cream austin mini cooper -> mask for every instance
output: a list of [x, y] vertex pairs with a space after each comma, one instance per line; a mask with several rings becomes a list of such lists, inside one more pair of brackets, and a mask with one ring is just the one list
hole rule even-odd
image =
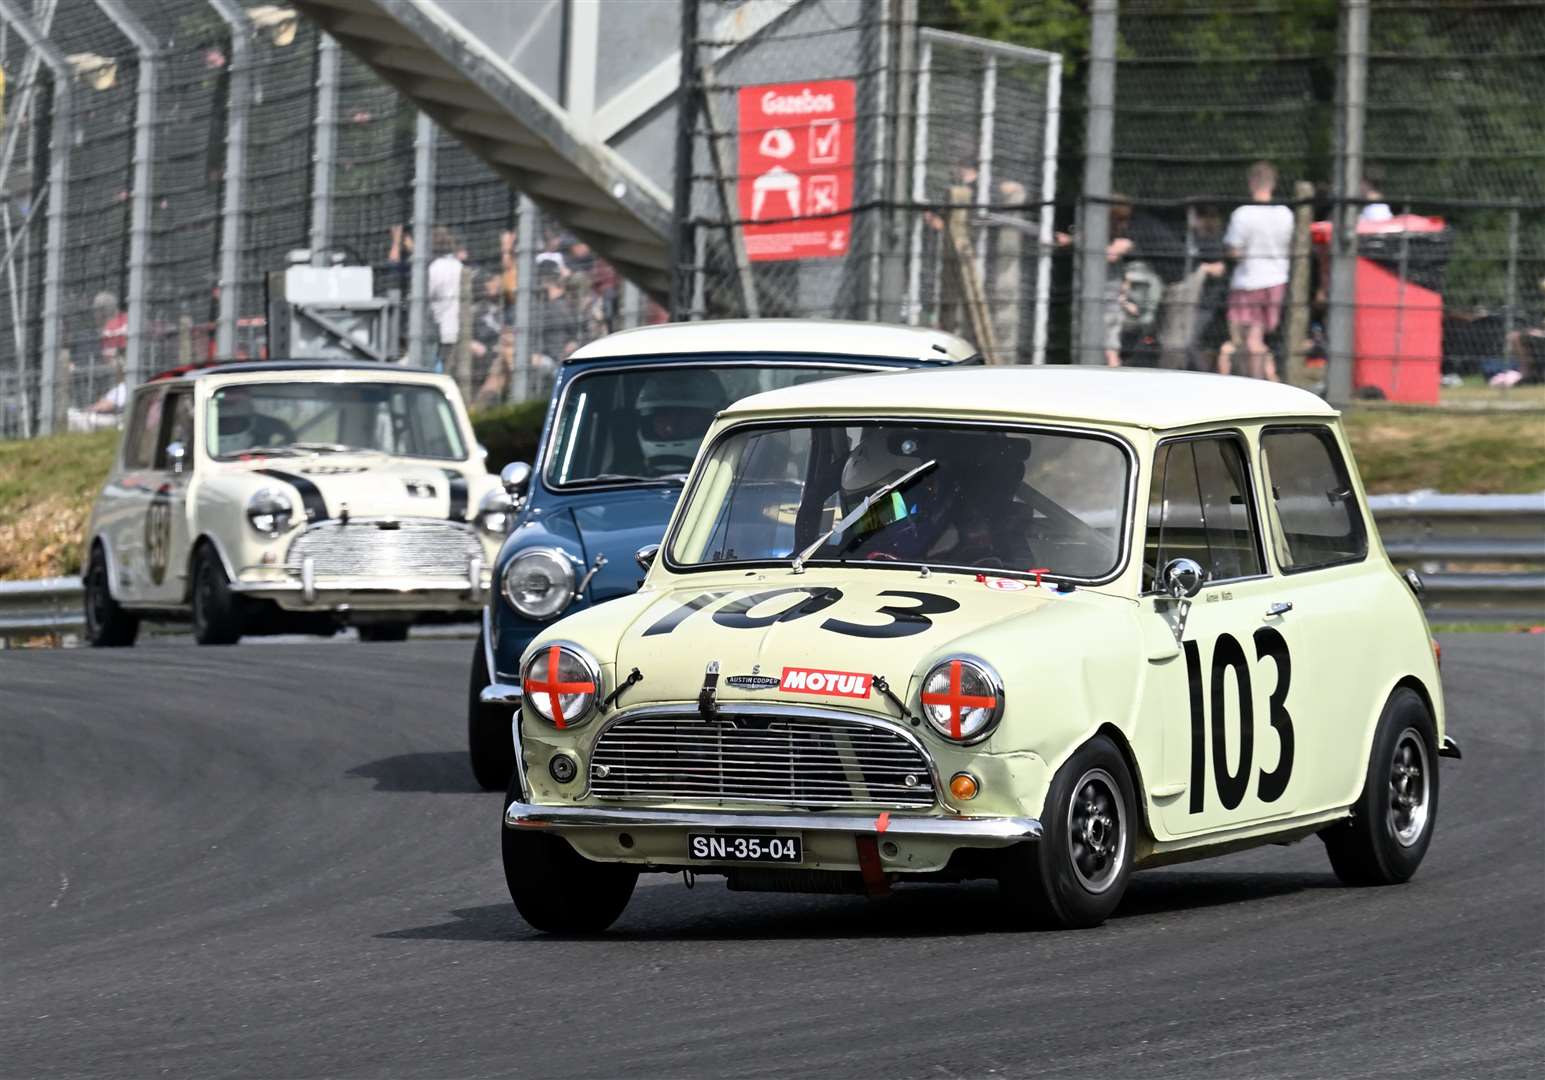
[[885, 893], [896, 882], [996, 878], [1014, 910], [1058, 926], [1096, 925], [1115, 909], [1134, 869], [1317, 835], [1346, 883], [1403, 882], [1418, 869], [1437, 822], [1440, 756], [1459, 756], [1446, 733], [1438, 666], [1413, 579], [1402, 578], [1381, 549], [1335, 412], [1309, 393], [1265, 382], [1162, 371], [989, 368], [859, 376], [756, 395], [724, 410], [710, 430], [661, 548], [639, 553], [648, 573], [640, 592], [557, 622], [533, 641], [523, 657], [523, 702], [514, 730], [518, 767], [504, 815], [503, 855], [510, 892], [523, 918], [542, 930], [601, 930], [621, 913], [641, 871], [726, 875], [731, 889]]
[[402, 639], [413, 621], [429, 613], [476, 612], [483, 604], [492, 560], [503, 538], [510, 502], [495, 476], [488, 474], [455, 385], [445, 376], [377, 364], [251, 362], [193, 369], [156, 378], [133, 392], [117, 459], [92, 512], [86, 537], [85, 606], [87, 637], [93, 645], [132, 645], [142, 616], [189, 616], [200, 644], [229, 644], [248, 634], [297, 630], [328, 633], [347, 620], [368, 640]]

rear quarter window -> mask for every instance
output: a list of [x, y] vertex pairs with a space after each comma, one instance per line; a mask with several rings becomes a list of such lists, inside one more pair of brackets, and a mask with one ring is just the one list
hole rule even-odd
[[1270, 485], [1273, 542], [1282, 571], [1292, 573], [1359, 560], [1367, 555], [1368, 541], [1362, 513], [1345, 464], [1336, 441], [1327, 427], [1266, 429], [1260, 441]]

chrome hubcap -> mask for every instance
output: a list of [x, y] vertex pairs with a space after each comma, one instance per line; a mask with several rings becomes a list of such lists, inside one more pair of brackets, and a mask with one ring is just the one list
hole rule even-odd
[[1116, 782], [1104, 769], [1091, 769], [1080, 778], [1070, 799], [1068, 818], [1068, 841], [1074, 872], [1082, 885], [1091, 892], [1103, 892], [1113, 884], [1124, 862], [1127, 834], [1123, 803]]
[[1431, 778], [1426, 742], [1415, 728], [1406, 728], [1398, 738], [1391, 763], [1387, 817], [1390, 828], [1398, 843], [1406, 847], [1414, 845], [1425, 833], [1429, 816]]

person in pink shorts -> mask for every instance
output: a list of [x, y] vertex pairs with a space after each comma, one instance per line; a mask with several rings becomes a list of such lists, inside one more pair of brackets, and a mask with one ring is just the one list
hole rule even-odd
[[1246, 355], [1246, 373], [1255, 378], [1278, 379], [1275, 360], [1265, 340], [1279, 325], [1290, 271], [1294, 218], [1290, 208], [1272, 203], [1277, 177], [1276, 169], [1270, 162], [1258, 161], [1246, 173], [1253, 202], [1233, 210], [1223, 241], [1234, 264], [1227, 304], [1230, 341], [1219, 351], [1218, 370], [1226, 375], [1233, 371], [1233, 355], [1242, 348]]

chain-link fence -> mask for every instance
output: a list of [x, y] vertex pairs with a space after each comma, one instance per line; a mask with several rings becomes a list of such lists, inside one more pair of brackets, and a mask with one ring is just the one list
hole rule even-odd
[[1481, 0], [1353, 0], [1308, 4], [1228, 0], [1123, 0], [1107, 48], [1114, 61], [1113, 131], [1108, 147], [1090, 146], [1090, 156], [1109, 153], [1111, 180], [1086, 194], [1080, 232], [1101, 237], [1097, 250], [1081, 243], [1079, 254], [1105, 271], [1081, 275], [1078, 360], [1225, 371], [1286, 378], [1345, 397], [1424, 403], [1482, 398], [1545, 376], [1545, 84], [1535, 76], [1545, 34], [1545, 4]]
[[685, 5], [689, 22], [696, 17], [695, 80], [679, 117], [690, 152], [689, 208], [677, 245], [679, 317], [770, 315], [873, 319], [941, 327], [964, 335], [996, 362], [1040, 362], [1046, 357], [1061, 57], [937, 30], [918, 30], [900, 4], [881, 0], [823, 0], [794, 4], [752, 38], [734, 48], [722, 29], [739, 5], [703, 0]]
[[[0, 178], [0, 439], [116, 424], [130, 386], [166, 368], [215, 359], [267, 358], [286, 267], [297, 264], [368, 266], [375, 299], [400, 305], [387, 358], [443, 367], [457, 376], [470, 403], [485, 405], [545, 395], [554, 365], [580, 344], [620, 326], [663, 316], [582, 244], [536, 212], [482, 161], [431, 124], [423, 147], [419, 112], [286, 5], [239, 0], [0, 0], [0, 61], [4, 75], [4, 151]], [[456, 281], [431, 308], [430, 281]], [[441, 255], [460, 264], [429, 271]]]

